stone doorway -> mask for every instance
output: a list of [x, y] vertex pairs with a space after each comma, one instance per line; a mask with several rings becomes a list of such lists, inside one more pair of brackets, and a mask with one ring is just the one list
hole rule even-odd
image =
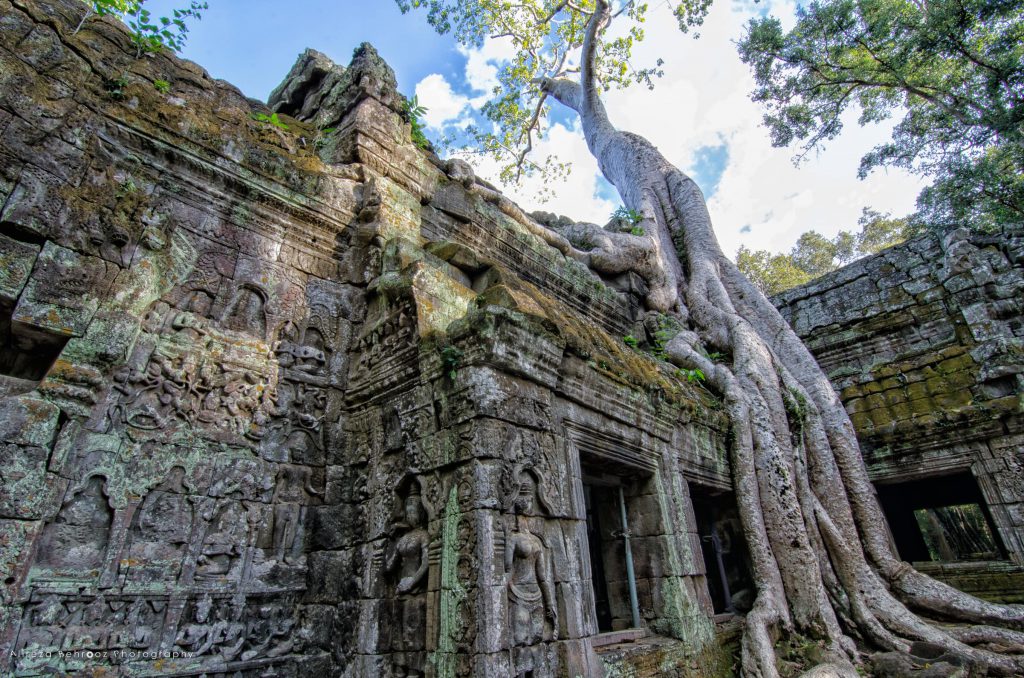
[[750, 572], [749, 557], [734, 496], [731, 492], [717, 491], [697, 485], [691, 485], [690, 492], [707, 580], [708, 590], [715, 614], [746, 613], [753, 604], [755, 590]]
[[637, 482], [606, 463], [591, 463], [581, 460], [581, 465], [586, 515], [587, 540], [596, 625], [599, 634], [642, 627], [638, 591], [637, 571], [643, 568], [643, 544], [638, 544], [630, 525], [631, 501], [635, 494]]
[[593, 588], [596, 620], [599, 633], [607, 632], [612, 630], [612, 618], [606, 577], [603, 560], [603, 533], [600, 512], [597, 507], [604, 503], [603, 496], [607, 489], [584, 484], [584, 491], [586, 514], [587, 540], [590, 558], [591, 573], [591, 581]]

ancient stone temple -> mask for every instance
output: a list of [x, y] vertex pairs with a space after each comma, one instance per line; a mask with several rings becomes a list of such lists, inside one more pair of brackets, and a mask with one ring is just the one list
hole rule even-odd
[[[109, 18], [81, 21], [86, 7], [74, 0], [0, 0], [0, 566], [0, 675], [247, 676], [474, 676], [729, 675], [728, 620], [752, 602], [742, 537], [732, 500], [725, 409], [700, 381], [658, 360], [659, 322], [643, 310], [644, 281], [633, 274], [605, 277], [562, 255], [542, 238], [536, 222], [558, 223], [551, 215], [527, 215], [460, 162], [446, 162], [414, 144], [392, 72], [366, 44], [344, 68], [308, 51], [265, 105], [165, 52], [138, 59], [127, 30]], [[1019, 233], [994, 245], [975, 239], [910, 243], [906, 258], [888, 253], [778, 301], [836, 381], [858, 426], [885, 505], [885, 482], [936, 482], [950, 494], [935, 505], [886, 504], [900, 553], [996, 595], [1008, 595], [983, 574], [1014, 578], [1023, 562], [1021, 324], [1022, 238]], [[867, 306], [857, 311], [833, 301], [855, 293]], [[952, 534], [951, 519], [972, 534]]]
[[818, 359], [849, 411], [899, 555], [922, 571], [979, 596], [1011, 602], [1024, 602], [1024, 316], [1024, 228], [994, 233], [953, 232], [941, 238], [926, 235], [849, 266], [805, 286], [779, 295], [774, 301]]

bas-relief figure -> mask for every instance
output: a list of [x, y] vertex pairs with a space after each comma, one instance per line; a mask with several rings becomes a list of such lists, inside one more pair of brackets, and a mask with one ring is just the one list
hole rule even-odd
[[209, 523], [195, 570], [196, 579], [212, 580], [229, 577], [236, 579], [241, 576], [241, 560], [249, 547], [254, 522], [260, 519], [253, 514], [258, 514], [257, 508], [232, 498], [224, 498], [212, 503], [202, 514], [202, 518]]
[[243, 621], [244, 609], [244, 601], [237, 601], [229, 605], [222, 605], [218, 611], [218, 617], [212, 633], [214, 637], [214, 642], [218, 647], [218, 653], [224, 661], [231, 661], [239, 656], [242, 647], [246, 641], [246, 628]]
[[37, 563], [42, 566], [58, 568], [74, 568], [88, 575], [103, 565], [113, 519], [113, 509], [109, 506], [106, 490], [106, 477], [99, 475], [92, 475], [70, 492], [54, 521], [43, 530]]
[[147, 493], [136, 511], [129, 535], [128, 550], [129, 576], [132, 580], [144, 585], [153, 579], [172, 580], [177, 576], [186, 555], [193, 528], [194, 506], [185, 483], [185, 469], [181, 466], [173, 466], [162, 483]]
[[426, 583], [430, 562], [431, 539], [428, 524], [432, 512], [419, 478], [407, 477], [396, 486], [395, 495], [401, 510], [396, 510], [396, 520], [389, 531], [381, 565], [389, 590], [387, 594], [394, 612], [394, 620], [391, 626], [390, 646], [397, 675], [420, 676], [424, 668], [422, 652], [426, 647], [427, 609]]
[[161, 622], [160, 614], [163, 610], [163, 605], [158, 603], [159, 609], [155, 609], [152, 604], [144, 598], [140, 597], [131, 602], [124, 620], [124, 625], [118, 630], [118, 646], [138, 650], [144, 650], [153, 647], [158, 640], [159, 627]]
[[231, 599], [222, 598], [215, 601], [211, 596], [206, 595], [193, 602], [192, 620], [182, 626], [175, 640], [175, 646], [196, 656], [214, 655], [225, 661], [231, 661], [239, 657], [243, 646], [247, 642], [244, 598], [238, 597]]
[[251, 617], [246, 629], [246, 643], [248, 647], [241, 655], [241, 659], [245, 661], [261, 657], [274, 658], [287, 654], [299, 645], [301, 638], [300, 633], [293, 633], [295, 621], [290, 612], [279, 605], [271, 604], [260, 605], [255, 615]]
[[212, 628], [209, 622], [213, 603], [209, 596], [205, 596], [194, 604], [193, 620], [181, 628], [175, 640], [175, 645], [185, 651], [200, 655], [204, 654], [213, 646]]
[[515, 493], [508, 507], [512, 515], [505, 525], [504, 544], [504, 562], [508, 593], [509, 622], [514, 644], [518, 646], [532, 645], [546, 639], [557, 640], [558, 628], [558, 609], [554, 591], [552, 567], [547, 547], [542, 538], [544, 513], [547, 509], [538, 490], [538, 480], [531, 470], [519, 469], [513, 474], [516, 482]]
[[267, 301], [266, 293], [254, 287], [248, 286], [240, 286], [221, 319], [221, 323], [224, 328], [246, 333], [255, 337], [262, 339], [266, 337], [267, 323], [267, 316], [265, 308]]
[[275, 557], [287, 563], [291, 563], [298, 558], [301, 553], [303, 544], [300, 534], [309, 503], [316, 497], [320, 497], [323, 493], [312, 486], [312, 470], [304, 466], [280, 465], [274, 494], [271, 501], [274, 506], [274, 517], [273, 540]]
[[[414, 481], [409, 484], [409, 490], [403, 501], [403, 521], [392, 528], [392, 538], [388, 545], [385, 560], [385, 572], [398, 574], [399, 579], [395, 591], [399, 594], [408, 593], [418, 588], [423, 581], [428, 567], [429, 537], [426, 526], [427, 514], [419, 483]], [[394, 534], [402, 533], [396, 540]]]

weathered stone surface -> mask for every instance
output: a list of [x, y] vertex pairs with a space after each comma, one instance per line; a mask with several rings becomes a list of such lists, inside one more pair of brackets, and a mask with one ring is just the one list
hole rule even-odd
[[[259, 122], [261, 108], [195, 66], [162, 54], [137, 61], [124, 28], [109, 19], [81, 20], [82, 5], [58, 0], [3, 2], [0, 113], [0, 306], [6, 331], [2, 409], [4, 484], [0, 499], [7, 592], [3, 608], [5, 673], [106, 671], [117, 675], [248, 674], [448, 675], [589, 674], [598, 669], [587, 639], [597, 632], [579, 456], [603, 460], [627, 488], [636, 541], [643, 622], [697, 649], [713, 639], [700, 579], [688, 581], [700, 544], [674, 523], [689, 504], [671, 441], [718, 441], [724, 425], [714, 402], [620, 342], [637, 313], [634, 298], [563, 257], [470, 190], [473, 179], [451, 181], [436, 158], [412, 145], [392, 70], [365, 44], [346, 69], [306, 52], [269, 102], [288, 129]], [[701, 474], [729, 487], [721, 442], [700, 447], [711, 463]], [[620, 542], [605, 534], [607, 557], [619, 559]], [[167, 94], [152, 86], [157, 78], [171, 83]]]
[[1024, 572], [1024, 546], [1020, 531], [1024, 502], [1024, 438], [1024, 324], [1021, 320], [1024, 272], [1019, 254], [1024, 238], [1020, 229], [1007, 229], [999, 233], [981, 234], [958, 231], [941, 238], [927, 234], [775, 297], [776, 304], [806, 342], [835, 385], [853, 421], [872, 478], [883, 486], [954, 474], [973, 479], [1008, 562], [925, 565], [923, 569], [983, 597], [1015, 601]]
[[[126, 29], [113, 20], [90, 18], [74, 33], [86, 7], [71, 0], [0, 0], [0, 556], [4, 580], [0, 641], [3, 675], [263, 675], [434, 676], [602, 675], [605, 666], [629, 675], [727, 675], [727, 653], [715, 645], [714, 607], [750, 599], [729, 501], [728, 424], [721, 402], [661, 361], [624, 343], [624, 335], [657, 332], [658, 320], [643, 313], [643, 282], [630, 275], [607, 279], [564, 257], [473, 189], [479, 180], [412, 144], [393, 72], [367, 44], [345, 69], [308, 50], [265, 107], [165, 52], [137, 60]], [[1022, 532], [1018, 414], [1021, 243], [996, 251], [957, 242], [914, 241], [903, 258], [888, 253], [788, 298], [787, 311], [832, 372], [866, 437], [871, 464], [926, 455], [961, 422], [975, 426], [941, 462], [974, 470], [1007, 544]], [[638, 621], [646, 642], [595, 653], [599, 632], [633, 626], [624, 544], [633, 552]], [[1010, 434], [983, 437], [983, 421], [994, 413]], [[910, 426], [927, 426], [923, 445], [910, 446]], [[714, 589], [717, 576], [737, 584], [728, 596]], [[714, 565], [714, 553], [736, 560], [728, 573]], [[288, 129], [258, 120], [272, 108]]]

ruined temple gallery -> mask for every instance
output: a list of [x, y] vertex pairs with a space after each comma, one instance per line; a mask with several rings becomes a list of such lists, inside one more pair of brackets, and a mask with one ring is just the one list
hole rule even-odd
[[[0, 676], [728, 676], [737, 631], [754, 596], [730, 479], [726, 410], [711, 391], [623, 337], [654, 347], [660, 326], [644, 309], [645, 280], [636, 275], [602, 276], [559, 253], [509, 214], [518, 209], [468, 168], [413, 145], [392, 70], [365, 44], [344, 68], [311, 51], [304, 53], [267, 104], [248, 100], [235, 88], [164, 52], [137, 60], [127, 31], [112, 19], [90, 20], [76, 33], [85, 5], [72, 0], [0, 0]], [[992, 601], [1024, 602], [1024, 324], [1024, 231], [977, 236], [958, 231], [942, 239], [925, 235], [774, 299], [830, 377], [851, 415], [899, 555], [934, 576]], [[556, 229], [570, 220], [536, 213], [531, 219]], [[258, 119], [275, 112], [283, 126]]]

